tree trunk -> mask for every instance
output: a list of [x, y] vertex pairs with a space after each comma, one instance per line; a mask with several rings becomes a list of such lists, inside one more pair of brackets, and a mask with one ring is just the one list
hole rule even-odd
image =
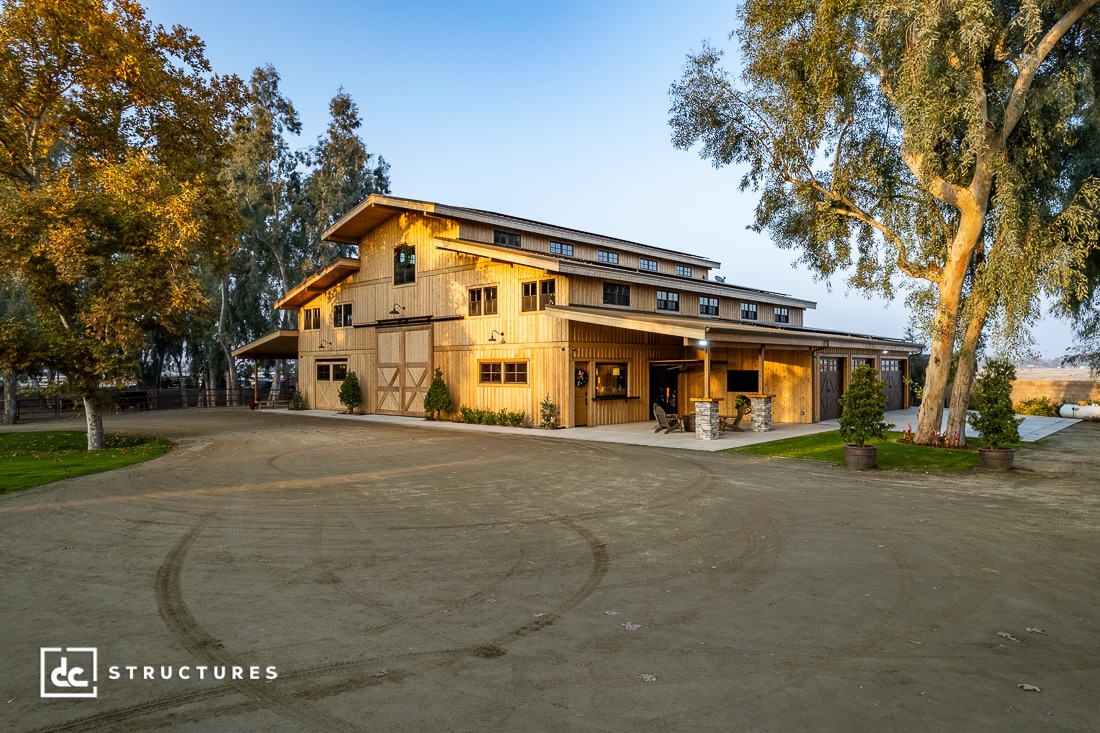
[[986, 321], [989, 307], [988, 301], [973, 295], [973, 307], [968, 316], [967, 324], [959, 356], [946, 427], [947, 445], [954, 447], [962, 447], [966, 445], [966, 420], [970, 394], [976, 369], [977, 346]]
[[93, 392], [83, 397], [87, 426], [87, 445], [89, 451], [102, 450], [105, 446], [105, 440], [101, 407]]
[[980, 235], [984, 213], [984, 206], [982, 211], [971, 214], [963, 214], [957, 234], [951, 248], [939, 281], [939, 294], [921, 406], [918, 413], [918, 424], [914, 442], [921, 444], [932, 444], [942, 424], [944, 400], [946, 394], [952, 358], [959, 322], [963, 288], [971, 257]]
[[235, 360], [233, 356], [228, 334], [228, 278], [223, 278], [221, 284], [221, 310], [217, 338], [226, 359], [227, 406], [235, 406], [237, 402], [236, 398], [239, 386], [236, 375]]
[[2, 375], [4, 400], [3, 409], [3, 413], [0, 417], [0, 424], [7, 425], [12, 425], [16, 424], [18, 417], [17, 386], [17, 376], [14, 372], [4, 371]]

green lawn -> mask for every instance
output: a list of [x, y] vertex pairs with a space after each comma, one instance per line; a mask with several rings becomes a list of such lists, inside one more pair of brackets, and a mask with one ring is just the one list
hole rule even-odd
[[[943, 470], [951, 471], [966, 470], [978, 467], [977, 451], [973, 448], [959, 449], [938, 448], [920, 445], [897, 443], [901, 433], [891, 432], [887, 441], [870, 441], [869, 444], [877, 446], [876, 464], [878, 468], [922, 471]], [[798, 458], [823, 461], [840, 464], [844, 462], [844, 443], [837, 430], [822, 433], [747, 446], [723, 451], [729, 453]]]
[[151, 459], [163, 454], [171, 448], [171, 441], [145, 436], [107, 434], [105, 450], [93, 452], [86, 451], [87, 442], [86, 433], [78, 431], [45, 431], [38, 432], [0, 433], [0, 494], [75, 476], [114, 469]]

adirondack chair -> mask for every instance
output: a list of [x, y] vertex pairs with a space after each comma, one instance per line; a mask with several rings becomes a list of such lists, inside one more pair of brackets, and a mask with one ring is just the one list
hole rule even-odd
[[653, 408], [653, 412], [658, 424], [654, 432], [659, 432], [663, 429], [667, 435], [675, 430], [683, 432], [684, 428], [683, 423], [679, 415], [675, 413], [666, 413], [660, 405], [654, 403]]

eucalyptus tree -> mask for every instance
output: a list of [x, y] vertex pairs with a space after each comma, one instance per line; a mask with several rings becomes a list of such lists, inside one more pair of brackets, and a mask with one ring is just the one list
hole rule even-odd
[[0, 177], [4, 182], [0, 211], [0, 268], [22, 279], [37, 312], [43, 335], [73, 391], [82, 397], [87, 417], [89, 450], [103, 448], [102, 384], [131, 375], [145, 332], [158, 328], [173, 330], [205, 301], [197, 274], [224, 257], [237, 220], [216, 174], [223, 161], [229, 121], [237, 103], [238, 79], [212, 74], [199, 39], [181, 26], [169, 29], [148, 22], [140, 5], [122, 0], [7, 0], [0, 13]]
[[[1078, 160], [1096, 151], [1096, 87], [1100, 62], [1096, 0], [994, 2], [971, 0], [949, 3], [903, 0], [806, 3], [790, 0], [746, 0], [740, 11], [737, 31], [743, 65], [736, 81], [720, 65], [722, 53], [709, 45], [689, 56], [682, 78], [671, 86], [673, 143], [684, 150], [700, 144], [701, 155], [717, 165], [744, 164], [742, 187], [760, 190], [754, 228], [771, 233], [777, 245], [799, 251], [799, 260], [827, 279], [851, 267], [850, 287], [893, 295], [897, 287], [929, 286], [933, 293], [929, 358], [916, 440], [928, 443], [940, 426], [952, 354], [962, 325], [984, 326], [983, 307], [964, 309], [964, 287], [977, 269], [1031, 273], [1036, 262], [1067, 264], [1052, 279], [1065, 281], [1092, 243], [1088, 211], [1095, 209], [1095, 178], [1075, 174]], [[1015, 302], [1014, 289], [1035, 293], [1037, 282], [1015, 279], [978, 287], [984, 299], [1018, 314], [1029, 311]], [[1054, 230], [1061, 239], [1053, 243], [1037, 233]]]
[[312, 167], [305, 190], [308, 201], [311, 242], [310, 256], [312, 266], [318, 268], [350, 253], [350, 246], [321, 243], [320, 234], [372, 193], [390, 193], [389, 165], [384, 158], [369, 152], [358, 131], [362, 124], [357, 105], [342, 87], [329, 103], [330, 119], [326, 132], [308, 152], [308, 158]]

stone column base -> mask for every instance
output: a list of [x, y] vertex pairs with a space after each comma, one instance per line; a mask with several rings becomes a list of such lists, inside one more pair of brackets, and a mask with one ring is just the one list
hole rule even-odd
[[717, 401], [707, 400], [695, 401], [695, 411], [696, 415], [695, 432], [696, 438], [700, 440], [717, 440], [719, 436], [719, 409]]
[[750, 430], [756, 432], [768, 432], [772, 430], [772, 400], [771, 396], [755, 396], [750, 398], [751, 406], [751, 425]]

